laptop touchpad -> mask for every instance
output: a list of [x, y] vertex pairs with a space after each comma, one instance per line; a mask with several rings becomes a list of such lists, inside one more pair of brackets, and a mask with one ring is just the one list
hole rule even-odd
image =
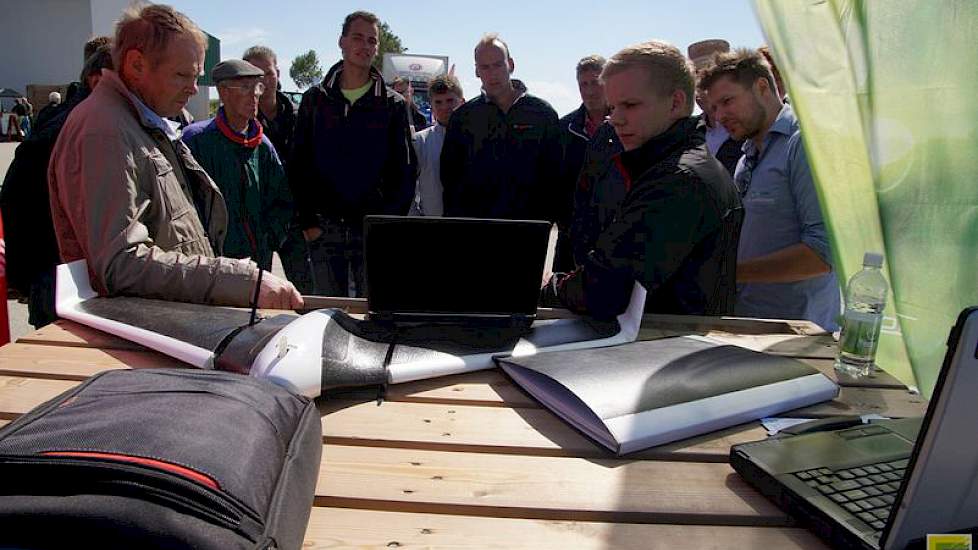
[[912, 449], [912, 444], [899, 436], [889, 433], [872, 435], [854, 438], [848, 438], [847, 444], [855, 449], [868, 454], [878, 456], [883, 456], [904, 453], [909, 454]]

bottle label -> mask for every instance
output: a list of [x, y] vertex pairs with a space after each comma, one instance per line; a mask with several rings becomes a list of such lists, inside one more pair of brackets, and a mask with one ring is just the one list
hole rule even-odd
[[844, 355], [869, 361], [873, 361], [878, 344], [879, 335], [882, 322], [882, 315], [877, 313], [863, 312], [847, 310], [844, 317], [844, 325], [841, 336], [840, 348]]

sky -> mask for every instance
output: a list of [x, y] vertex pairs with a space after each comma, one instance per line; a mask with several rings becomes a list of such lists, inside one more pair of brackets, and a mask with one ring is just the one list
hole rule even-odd
[[324, 72], [341, 58], [337, 43], [344, 15], [357, 10], [373, 11], [399, 37], [409, 53], [448, 55], [468, 99], [479, 94], [479, 82], [474, 73], [473, 48], [485, 32], [497, 32], [508, 44], [515, 63], [514, 77], [525, 81], [529, 92], [550, 102], [561, 117], [581, 105], [574, 74], [577, 60], [594, 52], [608, 58], [623, 47], [654, 38], [670, 42], [684, 51], [688, 44], [707, 38], [725, 38], [734, 46], [755, 47], [765, 42], [750, 0], [703, 0], [683, 2], [659, 0], [561, 1], [537, 0], [457, 1], [372, 1], [352, 2], [345, 0], [164, 0], [189, 16], [204, 30], [221, 39], [221, 58], [239, 57], [247, 47], [262, 43], [277, 52], [284, 90], [298, 90], [287, 74], [293, 58], [312, 49], [316, 51]]

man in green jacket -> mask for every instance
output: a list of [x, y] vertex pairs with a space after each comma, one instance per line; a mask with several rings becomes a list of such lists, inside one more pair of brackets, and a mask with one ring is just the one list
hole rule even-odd
[[262, 70], [244, 60], [230, 59], [215, 65], [212, 74], [222, 105], [215, 118], [190, 125], [184, 131], [182, 138], [195, 158], [216, 183], [223, 194], [229, 213], [228, 233], [224, 245], [225, 256], [237, 258], [252, 258], [262, 269], [271, 270], [273, 251], [278, 250], [285, 239], [293, 213], [291, 196], [281, 162], [275, 149], [257, 119], [258, 99], [264, 90]]

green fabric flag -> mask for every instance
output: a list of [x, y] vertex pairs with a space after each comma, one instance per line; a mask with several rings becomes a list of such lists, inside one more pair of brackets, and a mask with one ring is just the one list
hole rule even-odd
[[776, 62], [786, 82], [792, 106], [801, 123], [802, 133], [831, 240], [837, 273], [843, 282], [860, 269], [865, 250], [885, 253], [884, 272], [891, 286], [876, 363], [899, 379], [930, 397], [945, 353], [948, 333], [962, 307], [978, 303], [978, 102], [978, 2], [971, 0], [755, 0], [756, 10]]

